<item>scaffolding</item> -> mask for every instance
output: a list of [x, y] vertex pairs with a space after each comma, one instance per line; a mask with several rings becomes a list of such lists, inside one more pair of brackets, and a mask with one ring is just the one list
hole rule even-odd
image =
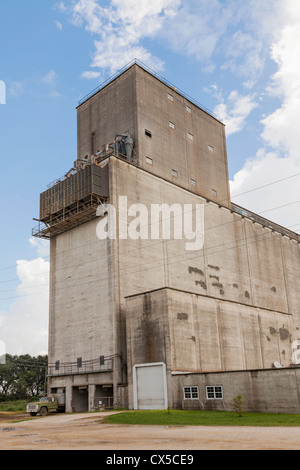
[[108, 198], [108, 165], [102, 167], [95, 164], [84, 164], [79, 168], [70, 170], [63, 178], [59, 178], [56, 182], [49, 185], [47, 190], [40, 194], [40, 215], [37, 226], [33, 228], [32, 235], [36, 237], [48, 239], [93, 219], [96, 215], [97, 207]]

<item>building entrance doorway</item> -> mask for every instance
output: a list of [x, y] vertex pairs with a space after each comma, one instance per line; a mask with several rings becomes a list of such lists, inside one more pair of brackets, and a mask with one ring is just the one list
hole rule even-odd
[[75, 412], [83, 412], [88, 411], [88, 387], [86, 386], [79, 386], [77, 387], [73, 387], [72, 390], [72, 411]]
[[113, 386], [112, 384], [109, 384], [105, 385], [96, 385], [95, 389], [94, 406], [95, 409], [113, 409], [115, 405], [113, 393]]

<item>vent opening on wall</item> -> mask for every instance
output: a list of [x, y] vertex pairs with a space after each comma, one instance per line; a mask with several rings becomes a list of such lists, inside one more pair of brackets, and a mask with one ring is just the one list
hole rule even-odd
[[151, 138], [152, 136], [152, 134], [149, 130], [145, 129], [145, 135]]
[[147, 163], [151, 165], [153, 164], [153, 159], [147, 156], [146, 157], [146, 163]]

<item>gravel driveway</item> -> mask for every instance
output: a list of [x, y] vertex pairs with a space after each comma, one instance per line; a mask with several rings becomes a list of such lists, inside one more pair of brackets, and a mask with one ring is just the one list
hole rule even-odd
[[[108, 412], [93, 414], [56, 414], [28, 419], [28, 415], [12, 416], [0, 412], [0, 450], [158, 450], [295, 450], [300, 450], [300, 427], [247, 427], [179, 426], [151, 426], [104, 424], [103, 417], [108, 415]], [[15, 422], [16, 419], [27, 419], [26, 421]]]

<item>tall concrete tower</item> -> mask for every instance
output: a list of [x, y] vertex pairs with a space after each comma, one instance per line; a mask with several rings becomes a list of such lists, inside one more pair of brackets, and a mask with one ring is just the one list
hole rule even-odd
[[73, 167], [40, 196], [40, 223], [33, 235], [49, 239], [51, 248], [49, 341], [49, 392], [65, 391], [67, 411], [93, 410], [101, 403], [107, 407], [119, 405], [143, 409], [188, 406], [203, 403], [198, 377], [213, 373], [271, 369], [275, 363], [289, 368], [293, 357], [293, 344], [298, 341], [300, 292], [299, 236], [232, 203], [230, 197], [224, 124], [217, 117], [136, 61], [80, 102], [77, 111], [78, 133], [78, 155]]

